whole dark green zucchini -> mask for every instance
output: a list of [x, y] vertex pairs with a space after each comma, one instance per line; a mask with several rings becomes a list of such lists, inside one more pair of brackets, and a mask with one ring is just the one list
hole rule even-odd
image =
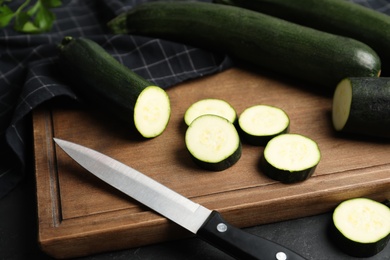
[[80, 83], [74, 85], [75, 91], [79, 93], [87, 100], [102, 110], [108, 111], [112, 115], [126, 122], [130, 122], [143, 137], [150, 138], [160, 135], [165, 129], [168, 123], [170, 116], [170, 102], [167, 93], [161, 88], [152, 84], [120, 63], [104, 49], [94, 41], [84, 38], [79, 38], [65, 37], [59, 47], [60, 62], [63, 74], [70, 78], [74, 78]]
[[315, 86], [322, 85], [333, 89], [339, 81], [349, 76], [362, 76], [373, 77], [379, 75], [381, 68], [381, 62], [375, 51], [365, 44], [350, 38], [342, 37], [305, 27], [253, 11], [238, 7], [200, 2], [160, 2], [143, 3], [111, 20], [108, 25], [113, 33], [121, 34], [126, 33], [157, 37], [181, 42], [229, 54], [234, 58], [283, 74], [288, 75], [310, 82]]
[[332, 111], [332, 120], [335, 130], [343, 132], [368, 135], [380, 137], [390, 138], [390, 78], [378, 77], [380, 78], [347, 78], [341, 81], [337, 86], [334, 93]]
[[382, 61], [383, 75], [390, 75], [390, 61], [390, 16], [352, 2], [344, 0], [247, 0], [214, 0], [215, 3], [220, 3], [232, 5], [249, 9], [277, 17], [296, 23], [331, 33], [337, 34], [356, 39], [365, 43], [375, 50], [379, 55]]

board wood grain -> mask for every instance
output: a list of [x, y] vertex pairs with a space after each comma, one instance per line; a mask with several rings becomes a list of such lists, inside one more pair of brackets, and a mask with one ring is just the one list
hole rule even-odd
[[[390, 146], [388, 141], [370, 138], [341, 136], [333, 131], [330, 118], [332, 97], [322, 91], [314, 90], [317, 86], [308, 86], [292, 81], [281, 80], [272, 75], [240, 68], [234, 68], [217, 74], [186, 82], [168, 89], [172, 108], [171, 120], [165, 132], [159, 137], [148, 140], [141, 139], [132, 129], [113, 119], [97, 109], [76, 105], [58, 106], [47, 106], [34, 111], [33, 116], [34, 153], [38, 208], [39, 242], [44, 251], [57, 258], [67, 258], [107, 251], [134, 247], [191, 236], [188, 232], [110, 187], [83, 169], [54, 144], [53, 137], [71, 141], [94, 149], [110, 156], [142, 172], [203, 206], [220, 211], [226, 220], [239, 227], [246, 227], [317, 214], [332, 210], [340, 201], [355, 197], [367, 197], [380, 200], [390, 197]], [[291, 119], [290, 132], [306, 135], [318, 143], [322, 157], [314, 175], [306, 181], [294, 184], [283, 184], [268, 178], [259, 169], [258, 164], [263, 148], [243, 144], [242, 157], [233, 167], [221, 172], [211, 172], [200, 169], [191, 160], [185, 148], [184, 137], [186, 127], [183, 121], [184, 112], [193, 102], [204, 98], [219, 98], [227, 101], [240, 113], [247, 107], [258, 104], [267, 104], [283, 108]]]

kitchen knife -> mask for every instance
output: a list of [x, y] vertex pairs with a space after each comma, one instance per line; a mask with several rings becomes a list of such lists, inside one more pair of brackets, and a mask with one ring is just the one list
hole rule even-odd
[[67, 154], [83, 167], [102, 180], [136, 200], [200, 237], [209, 243], [235, 258], [247, 260], [251, 259], [272, 260], [301, 260], [305, 258], [290, 250], [278, 244], [264, 238], [259, 237], [246, 232], [227, 223], [217, 211], [210, 210], [188, 199], [132, 168], [122, 163], [96, 151], [74, 143], [56, 138], [54, 140]]

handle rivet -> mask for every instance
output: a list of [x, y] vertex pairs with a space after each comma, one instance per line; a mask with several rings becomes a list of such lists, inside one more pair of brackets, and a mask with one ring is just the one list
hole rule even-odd
[[222, 233], [227, 231], [227, 225], [223, 223], [219, 223], [217, 226], [217, 230]]
[[287, 255], [283, 252], [278, 252], [276, 255], [276, 259], [279, 260], [286, 260], [287, 259]]

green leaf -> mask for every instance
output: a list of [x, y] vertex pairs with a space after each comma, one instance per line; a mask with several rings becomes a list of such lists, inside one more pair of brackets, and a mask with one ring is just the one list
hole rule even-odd
[[20, 32], [29, 33], [38, 33], [43, 32], [39, 29], [41, 28], [36, 27], [31, 21], [28, 21], [22, 25], [19, 30]]
[[27, 12], [30, 17], [33, 17], [36, 12], [37, 12], [41, 5], [41, 2], [39, 1], [37, 1]]
[[48, 9], [41, 5], [41, 7], [39, 8], [35, 18], [34, 21], [35, 26], [37, 26], [41, 31], [45, 31], [50, 30], [55, 19], [55, 15]]
[[29, 21], [30, 17], [27, 13], [28, 12], [17, 12], [15, 16], [14, 29], [17, 31], [24, 31], [22, 30], [25, 24]]
[[14, 17], [14, 13], [8, 6], [2, 5], [4, 6], [0, 6], [0, 28], [7, 26]]
[[23, 4], [22, 3], [14, 13], [9, 7], [3, 5], [4, 2], [8, 2], [11, 0], [0, 0], [0, 28], [7, 26], [14, 17], [15, 20], [14, 25], [14, 29], [17, 31], [27, 33], [41, 33], [50, 30], [52, 27], [52, 25], [56, 18], [53, 12], [49, 11], [52, 8], [58, 7], [62, 5], [62, 0], [37, 0], [33, 6], [29, 5], [31, 0], [25, 0]]

